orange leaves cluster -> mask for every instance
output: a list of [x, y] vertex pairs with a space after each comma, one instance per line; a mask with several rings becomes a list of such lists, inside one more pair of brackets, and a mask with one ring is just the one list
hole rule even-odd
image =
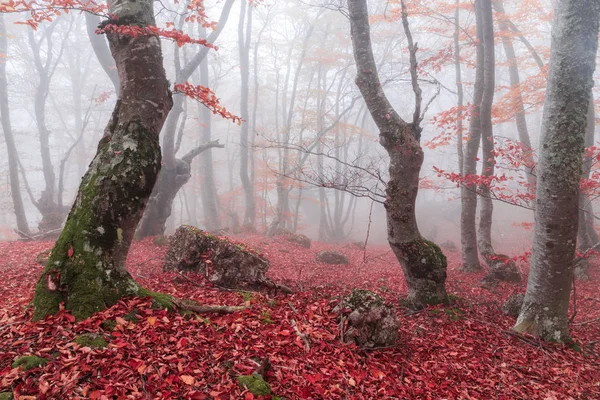
[[242, 119], [226, 110], [220, 103], [219, 99], [212, 90], [206, 87], [199, 85], [195, 86], [187, 82], [183, 84], [176, 84], [174, 88], [174, 92], [183, 94], [201, 103], [209, 109], [214, 114], [219, 115], [225, 119], [231, 120], [239, 125], [242, 123]]

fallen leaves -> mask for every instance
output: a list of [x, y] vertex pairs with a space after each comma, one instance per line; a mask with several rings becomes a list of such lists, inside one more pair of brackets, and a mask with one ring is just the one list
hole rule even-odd
[[[271, 260], [270, 278], [299, 288], [293, 295], [222, 291], [208, 283], [201, 275], [188, 275], [192, 281], [182, 280], [177, 273], [163, 273], [161, 267], [165, 249], [153, 246], [150, 239], [134, 244], [128, 262], [129, 270], [143, 286], [206, 304], [248, 307], [231, 314], [180, 315], [152, 308], [150, 299], [128, 299], [77, 324], [67, 309], [44, 321], [30, 322], [31, 310], [25, 308], [32, 298], [34, 286], [44, 268], [34, 262], [37, 254], [52, 247], [50, 243], [0, 243], [0, 288], [6, 296], [0, 297], [0, 392], [9, 390], [23, 398], [49, 399], [66, 397], [99, 399], [126, 398], [168, 398], [205, 399], [258, 398], [237, 384], [236, 376], [255, 373], [258, 361], [268, 356], [273, 367], [266, 377], [276, 395], [291, 399], [458, 398], [532, 398], [600, 398], [598, 356], [586, 350], [585, 343], [598, 339], [600, 324], [573, 325], [573, 334], [584, 349], [584, 353], [553, 345], [535, 347], [503, 333], [514, 322], [500, 313], [498, 304], [513, 292], [524, 288], [501, 284], [493, 293], [478, 287], [479, 275], [466, 275], [458, 272], [459, 254], [449, 253], [449, 289], [463, 298], [459, 307], [465, 312], [456, 320], [442, 310], [435, 309], [409, 315], [398, 305], [402, 325], [397, 347], [380, 351], [366, 352], [338, 341], [338, 322], [331, 310], [350, 287], [357, 286], [374, 290], [394, 304], [406, 288], [398, 265], [386, 248], [368, 248], [368, 264], [362, 264], [363, 252], [349, 246], [336, 248], [350, 258], [349, 266], [332, 268], [314, 262], [314, 253], [333, 247], [315, 242], [310, 250], [282, 241], [266, 242], [263, 237], [238, 239], [259, 250]], [[597, 290], [598, 268], [592, 270], [593, 281], [577, 283], [578, 314], [575, 323], [600, 317]], [[25, 353], [50, 359], [46, 366], [26, 371], [10, 368], [14, 358]], [[101, 333], [110, 342], [106, 348], [80, 347], [73, 342], [79, 335]], [[294, 325], [310, 344], [309, 349], [295, 330]]]

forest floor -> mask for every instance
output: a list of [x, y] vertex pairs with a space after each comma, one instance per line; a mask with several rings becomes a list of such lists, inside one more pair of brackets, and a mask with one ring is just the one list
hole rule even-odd
[[[600, 399], [600, 268], [594, 259], [591, 281], [576, 284], [576, 315], [570, 328], [578, 346], [564, 346], [542, 343], [536, 339], [510, 333], [515, 320], [502, 314], [500, 307], [505, 298], [524, 289], [525, 284], [501, 284], [491, 291], [478, 285], [484, 273], [466, 274], [459, 271], [460, 254], [446, 251], [449, 261], [447, 285], [450, 292], [460, 297], [457, 305], [449, 308], [434, 307], [412, 315], [399, 305], [399, 297], [407, 291], [400, 267], [388, 247], [368, 247], [366, 254], [354, 245], [331, 245], [314, 242], [309, 250], [280, 239], [268, 241], [263, 237], [234, 238], [258, 250], [272, 262], [268, 276], [297, 290], [291, 295], [217, 290], [197, 274], [162, 273], [162, 262], [166, 247], [156, 247], [150, 239], [133, 244], [127, 268], [141, 284], [151, 289], [209, 304], [250, 306], [244, 311], [222, 315], [185, 316], [151, 308], [150, 299], [130, 299], [77, 324], [68, 312], [41, 322], [30, 322], [33, 288], [43, 268], [35, 259], [39, 253], [52, 247], [52, 243], [0, 243], [0, 392], [11, 391], [22, 399], [55, 399], [78, 398], [107, 399], [251, 399], [256, 397], [238, 385], [237, 376], [252, 374], [257, 368], [257, 361], [268, 356], [273, 367], [266, 377], [274, 395], [295, 399]], [[394, 348], [366, 351], [339, 341], [339, 324], [332, 310], [353, 287], [372, 289], [394, 304], [401, 320], [400, 335]], [[314, 261], [315, 253], [324, 249], [336, 249], [349, 256], [350, 265], [332, 266]], [[47, 364], [25, 371], [10, 366], [21, 355], [35, 355], [48, 359]], [[75, 343], [74, 339], [85, 333], [100, 334], [109, 344], [102, 349]], [[306, 340], [296, 334], [294, 323]]]

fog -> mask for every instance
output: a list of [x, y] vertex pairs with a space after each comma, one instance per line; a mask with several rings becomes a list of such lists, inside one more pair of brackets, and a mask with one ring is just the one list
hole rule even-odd
[[[246, 201], [240, 170], [241, 148], [250, 150], [247, 171], [256, 204], [256, 218], [252, 227], [264, 234], [278, 216], [278, 182], [289, 195], [278, 229], [290, 229], [324, 241], [364, 241], [369, 230], [369, 243], [386, 243], [387, 237], [384, 202], [388, 156], [378, 142], [378, 132], [354, 82], [356, 73], [345, 2], [329, 1], [269, 0], [242, 8], [242, 1], [234, 1], [221, 33], [206, 57], [208, 75], [202, 76], [201, 67], [195, 68], [187, 81], [195, 85], [207, 83], [229, 112], [246, 120], [240, 125], [203, 111], [204, 106], [192, 99], [184, 99], [174, 136], [177, 159], [204, 142], [210, 117], [210, 140], [218, 140], [225, 148], [212, 148], [192, 159], [191, 176], [174, 198], [165, 233], [170, 234], [183, 223], [209, 230], [243, 230]], [[116, 89], [106, 71], [115, 71], [110, 58], [104, 68], [90, 41], [84, 16], [80, 11], [71, 11], [39, 25], [35, 30], [23, 23], [29, 16], [16, 13], [4, 14], [8, 48], [5, 56], [11, 124], [18, 152], [20, 183], [29, 228], [33, 234], [42, 228], [41, 197], [52, 187], [52, 201], [63, 206], [59, 219], [64, 219], [117, 100]], [[416, 210], [422, 235], [438, 242], [460, 244], [460, 189], [436, 171], [458, 172], [455, 124], [440, 122], [457, 103], [456, 75], [453, 61], [454, 5], [429, 0], [409, 9], [410, 28], [418, 45], [419, 78], [426, 110], [421, 141], [426, 149]], [[373, 47], [384, 89], [403, 119], [411, 120], [415, 100], [411, 86], [407, 45], [397, 2], [370, 1]], [[506, 0], [506, 13], [529, 43], [514, 39], [519, 72], [527, 90], [525, 104], [532, 148], [537, 150], [545, 85], [526, 45], [533, 46], [546, 63], [549, 56], [551, 1], [538, 1], [535, 5]], [[532, 233], [521, 225], [533, 221], [532, 210], [495, 200], [493, 234], [499, 252], [525, 252], [530, 246]], [[510, 101], [510, 83], [505, 52], [498, 38], [496, 46], [496, 82], [494, 132], [499, 148], [503, 139], [519, 140]], [[466, 106], [472, 101], [475, 59], [473, 11], [465, 4], [459, 12], [462, 76]], [[10, 188], [6, 142], [2, 135], [0, 166], [0, 239], [19, 238]], [[196, 39], [214, 31], [210, 26], [205, 33], [198, 22], [181, 20], [185, 4], [163, 1], [155, 6], [159, 26], [172, 24]], [[176, 72], [186, 66], [204, 46], [189, 44], [179, 47], [175, 42], [162, 38], [164, 65], [170, 81], [177, 82]], [[508, 195], [524, 191], [521, 185], [525, 173], [498, 156], [496, 169], [513, 180], [498, 185], [498, 192]], [[207, 163], [208, 152], [216, 189], [217, 217], [206, 208]], [[227, 1], [205, 0], [208, 21], [222, 21]], [[240, 34], [248, 56], [247, 65], [240, 50]], [[47, 131], [49, 159], [44, 159], [44, 137]], [[248, 127], [247, 146], [241, 139], [243, 125]], [[99, 35], [100, 43], [108, 50], [104, 37]], [[248, 97], [244, 110], [244, 90]]]

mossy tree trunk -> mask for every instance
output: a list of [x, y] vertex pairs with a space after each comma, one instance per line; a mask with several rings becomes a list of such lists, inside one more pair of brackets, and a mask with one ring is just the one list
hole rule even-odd
[[421, 113], [421, 90], [418, 85], [417, 74], [416, 47], [413, 43], [408, 25], [406, 12], [403, 1], [403, 23], [409, 46], [411, 78], [416, 104], [412, 122], [408, 123], [401, 118], [391, 105], [382, 88], [372, 50], [366, 0], [348, 0], [352, 40], [357, 68], [356, 83], [374, 120], [380, 131], [380, 142], [390, 156], [389, 172], [390, 176], [386, 191], [385, 207], [387, 215], [388, 241], [403, 269], [408, 288], [407, 305], [412, 308], [422, 308], [428, 304], [445, 303], [447, 299], [445, 284], [447, 263], [445, 257], [438, 246], [422, 238], [417, 225], [415, 210], [420, 171], [423, 160], [423, 152], [419, 143], [421, 132], [420, 123], [423, 117]]
[[[161, 164], [159, 133], [173, 102], [163, 66], [162, 52], [159, 38], [153, 35], [133, 37], [112, 32], [107, 34], [111, 52], [116, 62], [120, 84], [120, 93], [111, 118], [99, 143], [96, 155], [82, 181], [79, 191], [64, 228], [52, 251], [44, 272], [36, 285], [34, 301], [34, 320], [58, 312], [61, 301], [80, 320], [96, 312], [114, 304], [122, 297], [139, 294], [141, 289], [125, 268], [126, 257], [135, 231], [157, 178]], [[151, 0], [115, 0], [110, 3], [110, 13], [118, 17], [108, 23], [146, 26], [155, 24]]]
[[578, 226], [579, 192], [588, 109], [596, 61], [600, 11], [600, 3], [595, 0], [564, 0], [557, 3], [552, 31], [551, 57], [543, 119], [543, 132], [539, 164], [537, 168], [536, 220], [530, 272], [525, 299], [515, 326], [514, 330], [538, 335], [546, 340], [565, 342], [570, 340], [568, 325], [568, 312], [573, 273], [573, 263]]

